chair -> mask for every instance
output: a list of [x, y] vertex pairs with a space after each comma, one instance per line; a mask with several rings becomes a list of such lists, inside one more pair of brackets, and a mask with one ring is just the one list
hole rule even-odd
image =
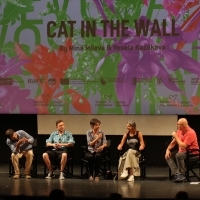
[[[189, 182], [190, 182], [190, 178], [194, 177], [198, 179], [199, 181], [200, 179], [200, 149], [188, 149], [187, 152], [187, 156], [185, 160], [185, 165], [186, 169], [185, 173], [186, 181]], [[178, 148], [176, 145], [172, 150], [171, 148], [171, 152], [178, 152]], [[169, 167], [169, 180], [173, 179], [172, 178], [171, 170]], [[197, 176], [196, 169], [198, 169], [198, 174]], [[166, 142], [166, 145], [170, 143], [168, 142], [170, 141]], [[191, 175], [190, 176], [190, 171], [193, 174]]]
[[[110, 161], [110, 142], [111, 144], [110, 140], [107, 140], [108, 146], [106, 147], [104, 147], [102, 154], [102, 158], [101, 165], [99, 171], [100, 175], [104, 177], [104, 178], [106, 177], [106, 173], [109, 169], [109, 172], [111, 168]], [[88, 178], [89, 176], [88, 161], [86, 157], [86, 155], [89, 151], [88, 152], [88, 147], [86, 146], [81, 146], [81, 178]], [[83, 171], [85, 167], [85, 172], [83, 172]]]
[[[64, 172], [65, 177], [69, 178], [73, 177], [73, 147], [67, 147], [67, 152], [68, 150], [67, 157], [67, 162], [63, 172]], [[54, 173], [57, 169], [60, 169], [60, 159], [58, 158], [55, 160], [54, 160], [52, 164], [54, 165], [53, 170]], [[45, 162], [44, 164], [44, 174], [45, 178], [47, 174], [47, 168]], [[50, 147], [45, 147], [45, 153], [48, 150], [53, 149]], [[54, 175], [55, 177], [55, 174]]]
[[[146, 171], [145, 156], [145, 149], [141, 151], [140, 150], [141, 156], [139, 158], [140, 175], [140, 179], [143, 180], [146, 178]], [[121, 155], [122, 156], [125, 151], [124, 149], [126, 148], [124, 148], [118, 152], [118, 157], [119, 159]], [[115, 178], [116, 179], [118, 179], [118, 172], [117, 175]]]
[[[191, 150], [187, 150], [187, 157], [185, 161], [186, 166], [186, 170], [185, 174], [187, 182], [190, 182], [190, 177], [194, 177], [198, 179], [199, 181], [200, 179], [200, 149], [193, 149]], [[196, 170], [196, 169], [198, 169], [198, 176]], [[191, 175], [190, 176], [190, 171], [193, 174]]]
[[[31, 171], [31, 175], [32, 177], [36, 177], [37, 175], [37, 139], [34, 139], [34, 141], [32, 145], [33, 153], [34, 155], [32, 163]], [[14, 174], [14, 169], [11, 158], [9, 160], [9, 177], [13, 176]], [[26, 159], [23, 155], [23, 157], [19, 159], [19, 167], [20, 169], [23, 168], [25, 169], [25, 163]]]

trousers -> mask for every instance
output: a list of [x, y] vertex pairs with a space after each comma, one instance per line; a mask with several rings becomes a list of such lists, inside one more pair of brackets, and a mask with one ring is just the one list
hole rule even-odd
[[30, 150], [21, 152], [21, 153], [14, 154], [14, 153], [11, 154], [11, 158], [15, 173], [15, 175], [20, 175], [19, 160], [21, 158], [23, 157], [21, 156], [25, 156], [26, 159], [25, 164], [25, 168], [24, 173], [25, 175], [29, 175], [31, 170], [32, 160], [33, 162], [33, 151], [32, 149]]

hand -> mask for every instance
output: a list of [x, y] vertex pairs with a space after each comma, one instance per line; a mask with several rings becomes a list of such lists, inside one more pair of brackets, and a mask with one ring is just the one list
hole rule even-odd
[[166, 150], [165, 159], [169, 159], [171, 157], [171, 153], [168, 149]]
[[61, 148], [61, 146], [58, 142], [57, 144], [56, 142], [55, 147], [57, 149]]
[[177, 132], [175, 131], [173, 132], [172, 133], [172, 137], [176, 139], [177, 135]]
[[97, 138], [100, 139], [102, 138], [102, 134], [100, 133]]
[[99, 152], [103, 151], [103, 148], [105, 147], [101, 146], [95, 150], [97, 151], [95, 152]]
[[142, 147], [141, 145], [139, 148], [140, 151], [144, 149], [143, 145]]
[[122, 145], [120, 143], [117, 148], [118, 150], [122, 150]]

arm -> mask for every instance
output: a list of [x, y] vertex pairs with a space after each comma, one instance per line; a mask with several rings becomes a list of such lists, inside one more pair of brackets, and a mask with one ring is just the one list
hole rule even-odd
[[52, 133], [48, 139], [46, 141], [46, 146], [49, 147], [55, 147], [55, 144], [53, 139], [54, 135], [54, 133]]
[[[168, 146], [166, 150], [165, 157], [165, 159], [168, 159], [171, 155], [171, 149], [174, 148], [177, 143], [176, 139], [174, 137], [173, 139], [169, 145]], [[175, 133], [174, 131], [172, 134], [172, 136], [174, 132]]]
[[102, 145], [100, 146], [99, 147], [98, 149], [97, 147], [97, 153], [99, 151], [103, 151], [104, 147], [107, 147], [107, 142], [105, 134], [102, 132], [103, 137], [102, 141]]
[[24, 138], [21, 138], [25, 140], [22, 142], [27, 143], [33, 144], [34, 140], [34, 138], [26, 132], [22, 130], [19, 130], [21, 131], [17, 131], [21, 133], [21, 137], [22, 137]]
[[145, 147], [145, 146], [142, 133], [140, 132], [139, 131], [138, 136], [140, 143], [139, 151], [140, 149], [140, 151], [144, 149]]
[[88, 145], [92, 147], [96, 144], [98, 140], [102, 138], [102, 133], [100, 133], [92, 142], [90, 135], [90, 131], [87, 131], [86, 136], [87, 134], [87, 141]]
[[177, 134], [177, 132], [173, 132], [172, 135], [178, 144], [181, 149], [186, 149], [188, 145], [184, 142], [182, 142], [179, 138]]
[[123, 136], [121, 141], [117, 148], [118, 150], [122, 150], [122, 148], [127, 138], [127, 134], [126, 132]]

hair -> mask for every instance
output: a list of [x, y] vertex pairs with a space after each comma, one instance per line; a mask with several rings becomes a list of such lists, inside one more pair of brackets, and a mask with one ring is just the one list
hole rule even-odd
[[56, 122], [56, 126], [60, 123], [64, 121], [62, 120], [57, 120]]
[[92, 127], [97, 123], [101, 124], [101, 121], [95, 118], [94, 118], [90, 120], [90, 124]]
[[65, 194], [63, 190], [59, 189], [54, 189], [50, 192], [49, 197], [49, 199], [52, 200], [56, 199], [59, 200], [65, 200]]
[[131, 125], [132, 127], [136, 128], [136, 124], [133, 120], [129, 120], [127, 123]]
[[15, 132], [13, 129], [8, 129], [5, 134], [6, 134], [7, 139], [8, 138], [11, 138]]
[[189, 199], [188, 196], [187, 192], [183, 191], [179, 191], [179, 193], [178, 191], [175, 197], [175, 200], [188, 200]]

